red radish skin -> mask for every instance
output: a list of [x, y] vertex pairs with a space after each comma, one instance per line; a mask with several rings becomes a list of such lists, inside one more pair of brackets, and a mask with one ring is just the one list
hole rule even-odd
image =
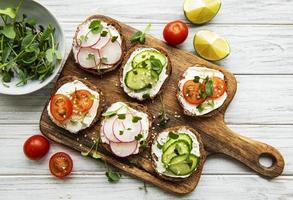
[[106, 46], [108, 42], [109, 42], [111, 38], [111, 34], [110, 34], [109, 30], [104, 30], [108, 32], [108, 34], [104, 37], [101, 36], [98, 42], [92, 46], [92, 48], [100, 50], [101, 49], [105, 46]]
[[[141, 122], [139, 121], [135, 123], [132, 122], [132, 120], [133, 116], [130, 114], [126, 114], [126, 118], [122, 120], [121, 120], [117, 118], [115, 122], [114, 121], [113, 130], [114, 135], [119, 141], [124, 142], [130, 142], [134, 141], [136, 136], [141, 133], [142, 127]], [[120, 131], [123, 131], [123, 134], [120, 133]], [[127, 130], [129, 128], [132, 130]]]
[[113, 127], [114, 121], [119, 117], [115, 116], [112, 116], [114, 117], [104, 119], [103, 122], [103, 126], [102, 124], [103, 130], [103, 132], [105, 136], [109, 141], [119, 143], [120, 141], [114, 136], [113, 131]]
[[110, 146], [112, 153], [119, 157], [126, 157], [133, 154], [136, 150], [138, 145], [138, 141], [134, 141], [126, 143], [120, 143], [110, 142]]
[[106, 60], [102, 62], [105, 64], [112, 65], [113, 65], [117, 63], [121, 58], [122, 54], [123, 56], [122, 48], [119, 42], [117, 41], [113, 42], [110, 40], [105, 47], [104, 47], [100, 50], [100, 54], [101, 58], [106, 58]]
[[[80, 48], [80, 49], [77, 55], [77, 59], [79, 64], [84, 68], [88, 69], [97, 68], [97, 67], [100, 63], [100, 56], [99, 51], [91, 48]], [[91, 59], [88, 59], [89, 54], [91, 54], [95, 56], [95, 60]]]

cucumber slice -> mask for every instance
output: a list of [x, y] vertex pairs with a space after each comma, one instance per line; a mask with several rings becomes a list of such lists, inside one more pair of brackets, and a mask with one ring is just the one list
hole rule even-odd
[[150, 70], [143, 68], [137, 68], [130, 71], [126, 74], [125, 81], [126, 86], [132, 90], [138, 91], [141, 90], [149, 88], [156, 84], [159, 78], [158, 74], [152, 70]]
[[132, 67], [135, 68], [145, 68], [151, 70], [151, 63], [149, 59], [147, 60], [145, 60], [141, 62], [134, 66]]
[[199, 159], [195, 155], [191, 154], [189, 155], [183, 155], [175, 157], [171, 160], [169, 166], [168, 170], [172, 172], [174, 174], [180, 176], [182, 176], [190, 174], [195, 170], [198, 165]]
[[167, 142], [163, 145], [162, 150], [164, 152], [166, 151], [168, 147], [176, 141], [178, 140], [182, 140], [186, 141], [189, 145], [189, 148], [191, 151], [192, 147], [192, 138], [187, 134], [183, 133], [179, 133], [178, 135], [179, 137], [175, 140], [176, 139], [171, 139], [171, 138], [167, 140]]
[[189, 144], [184, 140], [179, 140], [177, 141], [176, 141], [168, 147], [164, 153], [163, 152], [162, 158], [162, 162], [166, 165], [168, 165], [172, 158], [176, 157], [176, 156], [185, 154], [189, 154], [190, 152]]
[[133, 58], [132, 63], [132, 67], [135, 68], [135, 66], [142, 62], [143, 61], [150, 60], [148, 59], [152, 56], [154, 56], [154, 58], [159, 59], [164, 67], [164, 65], [165, 65], [167, 61], [167, 57], [163, 54], [157, 51], [153, 50], [147, 50], [143, 51], [139, 53]]

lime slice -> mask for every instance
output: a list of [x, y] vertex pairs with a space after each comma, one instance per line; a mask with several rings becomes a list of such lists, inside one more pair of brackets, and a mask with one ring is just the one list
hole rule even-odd
[[230, 48], [228, 43], [227, 40], [221, 37], [217, 34], [211, 31], [207, 30], [201, 30], [195, 34], [193, 42], [195, 51], [202, 57], [205, 59], [213, 61], [217, 61], [222, 59], [226, 57], [230, 54]]
[[184, 13], [186, 17], [191, 23], [198, 24], [203, 24], [209, 21], [214, 18], [217, 14], [221, 6], [221, 0], [185, 0], [184, 3]]

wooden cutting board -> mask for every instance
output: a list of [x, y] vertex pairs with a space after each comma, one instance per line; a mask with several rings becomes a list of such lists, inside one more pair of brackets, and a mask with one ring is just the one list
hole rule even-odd
[[[237, 83], [234, 75], [224, 68], [206, 61], [186, 51], [168, 46], [163, 42], [151, 36], [147, 35], [146, 40], [146, 45], [153, 46], [159, 46], [165, 49], [170, 56], [173, 68], [172, 74], [167, 86], [161, 96], [170, 119], [165, 128], [180, 125], [187, 125], [197, 130], [200, 134], [207, 154], [203, 156], [203, 162], [207, 156], [217, 153], [224, 154], [241, 162], [261, 175], [270, 178], [278, 176], [282, 173], [284, 166], [284, 161], [282, 155], [273, 147], [237, 134], [227, 127], [224, 120], [225, 111], [236, 93]], [[219, 70], [224, 74], [227, 81], [227, 90], [228, 96], [223, 106], [218, 113], [211, 117], [201, 118], [193, 118], [184, 115], [175, 95], [179, 78], [186, 68], [194, 65], [202, 65]], [[185, 180], [180, 183], [163, 180], [156, 175], [149, 159], [150, 154], [148, 149], [141, 155], [126, 159], [117, 158], [102, 149], [98, 149], [101, 159], [122, 171], [145, 181], [153, 184], [165, 190], [179, 194], [187, 194], [194, 190], [199, 180], [202, 170], [202, 168]], [[71, 53], [67, 60], [59, 78], [66, 76], [76, 76], [80, 78], [84, 78], [101, 88], [106, 98], [107, 106], [117, 101], [124, 101], [135, 102], [130, 98], [125, 94], [120, 86], [119, 77], [119, 69], [102, 76], [94, 76], [84, 71], [77, 66]], [[99, 134], [98, 124], [76, 135], [67, 132], [53, 124], [49, 117], [45, 106], [41, 116], [40, 123], [40, 129], [43, 134], [55, 142], [63, 144], [71, 148], [81, 152], [87, 152], [93, 144], [93, 140], [97, 138]], [[131, 48], [130, 39], [132, 34], [137, 30], [123, 23], [118, 22], [122, 28], [122, 35], [125, 36], [127, 49]], [[154, 101], [143, 102], [155, 116], [161, 111], [162, 104], [158, 96]], [[272, 166], [268, 167], [262, 166], [259, 161], [261, 156], [269, 156], [273, 161]], [[156, 126], [154, 132], [158, 132], [163, 129]]]

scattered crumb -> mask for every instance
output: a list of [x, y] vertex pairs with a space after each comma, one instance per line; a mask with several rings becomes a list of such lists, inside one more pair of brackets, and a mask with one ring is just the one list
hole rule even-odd
[[87, 77], [84, 77], [84, 80], [87, 80]]
[[175, 110], [175, 115], [177, 115], [177, 112]]
[[82, 147], [82, 144], [79, 144], [80, 147]]
[[114, 85], [117, 87], [120, 85], [117, 83]]
[[88, 136], [85, 134], [84, 137], [85, 138]]
[[155, 130], [155, 127], [152, 127], [152, 130]]
[[78, 141], [81, 139], [77, 138], [75, 139]]

